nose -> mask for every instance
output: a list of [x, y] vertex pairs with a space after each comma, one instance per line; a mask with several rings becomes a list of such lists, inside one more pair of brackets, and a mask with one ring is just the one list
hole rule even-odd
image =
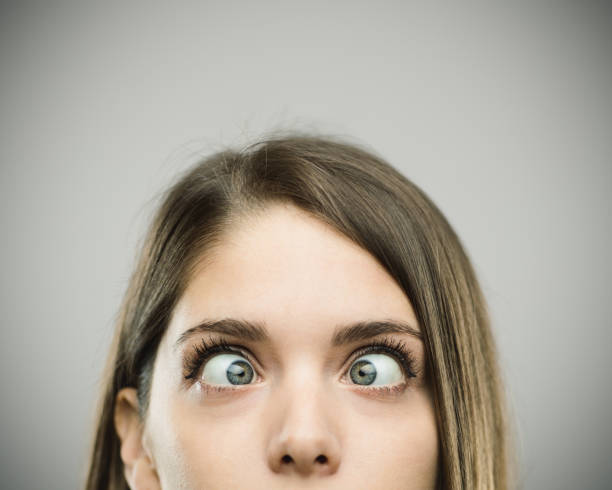
[[312, 475], [323, 476], [335, 474], [340, 464], [341, 456], [341, 450], [337, 432], [334, 428], [334, 407], [330, 400], [326, 400], [322, 388], [307, 389], [303, 384], [300, 389], [287, 390], [279, 394], [282, 399], [275, 408], [278, 417], [274, 422], [273, 436], [268, 449], [268, 464], [274, 473], [285, 474], [296, 473], [305, 477]]

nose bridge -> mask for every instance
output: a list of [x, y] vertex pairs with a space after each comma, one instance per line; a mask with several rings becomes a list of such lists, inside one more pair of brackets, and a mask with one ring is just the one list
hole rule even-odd
[[313, 369], [312, 363], [305, 362], [301, 363], [295, 362], [286, 373], [277, 387], [271, 401], [275, 406], [274, 411], [276, 416], [273, 425], [268, 452], [269, 464], [272, 470], [279, 473], [289, 473], [293, 472], [306, 476], [310, 474], [326, 475], [335, 473], [340, 463], [340, 444], [338, 430], [338, 414], [333, 399], [333, 395], [325, 383], [321, 373]]
[[329, 410], [331, 394], [325, 389], [322, 377], [312, 369], [296, 369], [287, 375], [279, 390], [279, 401], [284, 411], [283, 424], [285, 431], [293, 434], [304, 433], [315, 434], [331, 423]]

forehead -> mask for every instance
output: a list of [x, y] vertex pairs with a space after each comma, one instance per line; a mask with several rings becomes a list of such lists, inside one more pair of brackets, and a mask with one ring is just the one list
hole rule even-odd
[[261, 213], [244, 217], [227, 232], [220, 245], [197, 267], [176, 307], [170, 327], [171, 336], [176, 336], [190, 326], [206, 318], [237, 317], [267, 323], [272, 334], [290, 326], [296, 334], [301, 327], [312, 332], [312, 325], [317, 325], [317, 331], [324, 333], [336, 324], [375, 318], [399, 318], [417, 324], [410, 302], [394, 280], [372, 255], [330, 226], [293, 205], [275, 204]]

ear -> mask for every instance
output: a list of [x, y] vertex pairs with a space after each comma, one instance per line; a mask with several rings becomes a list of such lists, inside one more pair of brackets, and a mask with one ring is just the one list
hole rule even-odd
[[137, 392], [135, 388], [122, 388], [117, 395], [115, 403], [114, 420], [116, 431], [120, 440], [120, 455], [124, 465], [124, 475], [131, 490], [161, 490], [161, 485], [155, 467], [143, 443], [143, 426], [139, 417]]

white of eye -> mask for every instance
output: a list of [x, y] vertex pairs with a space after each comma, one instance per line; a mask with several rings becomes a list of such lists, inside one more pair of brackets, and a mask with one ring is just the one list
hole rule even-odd
[[367, 354], [356, 359], [349, 370], [349, 377], [352, 382], [361, 386], [366, 386], [395, 385], [403, 382], [404, 378], [400, 364], [392, 357], [385, 354]]
[[218, 354], [207, 361], [202, 372], [202, 378], [205, 383], [217, 385], [237, 385], [248, 384], [254, 378], [255, 372], [252, 366], [244, 357], [234, 354]]

